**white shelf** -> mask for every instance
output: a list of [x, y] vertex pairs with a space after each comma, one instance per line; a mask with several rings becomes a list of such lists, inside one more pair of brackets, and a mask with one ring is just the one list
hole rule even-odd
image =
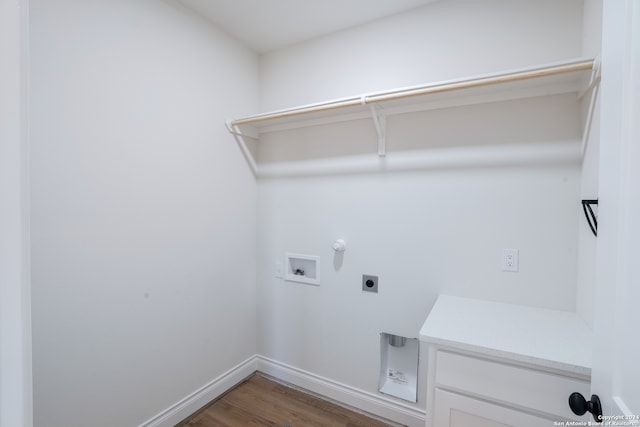
[[[580, 58], [534, 67], [506, 71], [368, 94], [296, 107], [226, 121], [227, 129], [235, 136], [255, 174], [260, 175], [257, 165], [246, 145], [244, 138], [249, 137], [257, 139], [263, 133], [330, 123], [371, 118], [378, 137], [378, 156], [386, 156], [386, 142], [385, 129], [386, 117], [399, 114], [457, 106], [478, 104], [551, 95], [575, 93], [578, 98], [596, 86], [599, 79], [599, 63], [594, 59]], [[588, 118], [585, 130], [591, 122]], [[590, 110], [594, 107], [592, 100]]]
[[380, 114], [387, 115], [445, 107], [451, 105], [470, 104], [564, 93], [583, 93], [589, 85], [592, 73], [596, 67], [596, 61], [592, 59], [575, 59], [567, 61], [535, 67], [507, 71], [446, 81], [334, 100], [240, 118], [229, 121], [229, 125], [255, 134], [294, 127], [301, 127], [325, 122], [350, 120], [369, 116], [371, 112], [370, 106], [374, 106]]

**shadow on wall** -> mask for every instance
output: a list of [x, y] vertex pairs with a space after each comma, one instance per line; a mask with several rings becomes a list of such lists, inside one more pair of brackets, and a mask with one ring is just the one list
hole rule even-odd
[[[390, 156], [396, 153], [449, 148], [471, 148], [483, 146], [500, 146], [573, 140], [580, 139], [579, 104], [574, 95], [569, 94], [457, 107], [396, 115], [387, 117], [387, 150]], [[377, 135], [371, 118], [352, 121], [306, 127], [262, 134], [256, 148], [257, 159], [260, 166], [267, 166], [271, 164], [302, 161], [316, 161], [326, 159], [338, 160], [355, 156], [375, 154], [377, 149]]]

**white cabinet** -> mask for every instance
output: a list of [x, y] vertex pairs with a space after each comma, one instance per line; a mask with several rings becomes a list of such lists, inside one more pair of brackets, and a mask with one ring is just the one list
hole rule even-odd
[[428, 427], [470, 426], [510, 426], [517, 427], [553, 425], [553, 421], [582, 420], [569, 411], [568, 398], [572, 392], [579, 392], [588, 396], [590, 387], [589, 377], [556, 370], [550, 371], [533, 364], [515, 363], [507, 358], [488, 358], [483, 353], [461, 352], [454, 347], [434, 345], [429, 350], [429, 376], [427, 413]]
[[575, 391], [590, 396], [590, 332], [585, 324], [572, 313], [561, 312], [453, 297], [441, 296], [432, 310], [420, 333], [421, 339], [428, 344], [427, 427], [475, 426], [502, 427], [552, 426], [554, 422], [571, 420], [590, 421], [572, 414], [568, 405], [568, 396]]
[[548, 419], [530, 414], [519, 410], [513, 409], [463, 395], [436, 388], [435, 393], [435, 416], [434, 425], [439, 426], [462, 427], [506, 427], [510, 426], [527, 427], [536, 427], [551, 424]]

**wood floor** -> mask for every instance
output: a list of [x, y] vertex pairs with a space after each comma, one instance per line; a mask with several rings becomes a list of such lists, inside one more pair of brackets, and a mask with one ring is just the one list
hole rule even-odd
[[254, 375], [186, 420], [175, 427], [223, 427], [266, 426], [285, 427], [329, 426], [342, 427], [389, 427], [387, 424], [341, 407], [313, 396], [271, 380], [259, 374]]

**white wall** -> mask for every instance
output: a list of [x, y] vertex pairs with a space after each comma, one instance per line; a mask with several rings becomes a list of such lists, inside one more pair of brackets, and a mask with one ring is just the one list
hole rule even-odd
[[508, 69], [540, 64], [581, 56], [582, 0], [507, 1], [503, 0], [447, 0], [436, 2], [403, 14], [270, 53], [261, 57], [261, 110], [266, 111], [364, 93], [427, 83]]
[[[512, 101], [489, 106], [469, 106], [388, 118], [388, 163], [401, 156], [434, 156], [450, 159], [438, 168], [391, 173], [323, 174], [259, 180], [258, 194], [258, 350], [266, 356], [366, 392], [377, 393], [379, 332], [389, 332], [415, 337], [437, 295], [442, 293], [567, 310], [575, 310], [580, 164], [560, 156], [552, 162], [540, 162], [543, 149], [578, 149], [581, 129], [579, 103], [574, 97], [555, 96], [526, 101]], [[511, 2], [440, 1], [416, 11], [262, 56], [262, 108], [273, 109], [365, 92], [578, 57], [582, 54], [582, 2]], [[258, 157], [263, 166], [339, 161], [376, 155], [375, 134], [371, 120], [276, 132], [261, 137]], [[281, 262], [286, 251], [321, 256], [321, 285], [317, 287], [289, 282], [274, 277], [274, 263]], [[520, 273], [503, 273], [500, 268], [501, 248], [520, 249]], [[361, 292], [361, 274], [380, 275], [380, 291], [377, 295]], [[336, 259], [330, 245], [335, 238], [344, 238], [348, 245], [343, 259]], [[416, 405], [424, 409], [423, 398]]]
[[36, 0], [31, 2], [32, 123], [31, 170], [35, 424], [41, 426], [131, 426], [141, 424], [255, 353], [255, 306], [256, 183], [234, 141], [224, 129], [223, 120], [257, 105], [257, 56], [173, 1], [131, 0], [56, 1]]
[[0, 91], [0, 393], [0, 427], [32, 427], [31, 344], [31, 326], [29, 264], [28, 142], [27, 98], [28, 88], [28, 3], [24, 1], [4, 1], [0, 2]]
[[[576, 307], [577, 312], [586, 320], [589, 325], [593, 326], [594, 294], [596, 271], [596, 238], [592, 233], [580, 206], [579, 239], [579, 250]], [[600, 94], [598, 88], [595, 94], [593, 117], [588, 133], [588, 138], [582, 167], [581, 182], [581, 199], [598, 199], [598, 191], [600, 136]], [[597, 57], [601, 56], [602, 12], [602, 0], [586, 0], [584, 6], [583, 45], [584, 56]], [[585, 97], [582, 107], [585, 121], [588, 113], [590, 97]]]

